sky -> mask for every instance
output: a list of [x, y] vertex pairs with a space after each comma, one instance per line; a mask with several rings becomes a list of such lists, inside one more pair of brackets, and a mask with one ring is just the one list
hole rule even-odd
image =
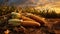
[[58, 14], [60, 11], [60, 0], [7, 0], [9, 1], [4, 0], [0, 0], [0, 4], [1, 4], [5, 5], [2, 3], [5, 3], [10, 6], [11, 5], [24, 6], [37, 6], [46, 8], [50, 8], [51, 9], [52, 8], [56, 10]]

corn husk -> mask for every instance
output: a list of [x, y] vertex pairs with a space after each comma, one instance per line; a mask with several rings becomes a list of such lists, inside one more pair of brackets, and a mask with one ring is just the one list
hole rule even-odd
[[7, 24], [10, 24], [14, 26], [17, 26], [21, 24], [20, 20], [21, 21], [22, 20], [16, 19], [12, 19], [8, 20], [9, 23]]
[[21, 18], [21, 14], [19, 13], [13, 12], [11, 13], [12, 17], [13, 18], [17, 19]]

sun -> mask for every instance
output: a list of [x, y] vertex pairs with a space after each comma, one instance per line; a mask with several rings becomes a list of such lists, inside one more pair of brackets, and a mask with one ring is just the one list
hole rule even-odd
[[60, 8], [54, 8], [56, 12], [56, 13], [60, 13]]

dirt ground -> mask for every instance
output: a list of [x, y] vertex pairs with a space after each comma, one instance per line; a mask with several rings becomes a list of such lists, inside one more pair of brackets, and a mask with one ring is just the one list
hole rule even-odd
[[[46, 20], [48, 23], [47, 22], [47, 26], [34, 27], [25, 27], [18, 29], [20, 28], [17, 28], [17, 32], [12, 31], [10, 34], [56, 34], [60, 34], [60, 19], [48, 19]], [[18, 31], [19, 31], [19, 32], [18, 33]], [[13, 33], [13, 32], [14, 32], [15, 33]]]
[[[4, 23], [0, 24], [0, 34], [4, 34], [4, 31], [8, 30], [7, 29], [11, 32], [8, 34], [60, 34], [60, 19], [45, 19], [46, 23], [47, 21], [46, 26], [44, 25], [45, 26], [35, 27], [21, 27], [23, 28], [19, 27], [16, 28], [12, 27], [8, 26], [10, 27], [5, 27], [8, 25], [4, 25], [8, 23]], [[3, 21], [2, 20], [2, 22], [3, 22]]]

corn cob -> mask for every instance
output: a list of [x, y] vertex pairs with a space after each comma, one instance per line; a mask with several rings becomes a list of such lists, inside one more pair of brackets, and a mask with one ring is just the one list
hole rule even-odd
[[43, 25], [44, 24], [45, 24], [44, 20], [40, 17], [36, 15], [29, 13], [25, 14], [30, 18], [38, 22]]
[[23, 21], [22, 20], [21, 25], [26, 26], [41, 26], [40, 23], [33, 21]]

